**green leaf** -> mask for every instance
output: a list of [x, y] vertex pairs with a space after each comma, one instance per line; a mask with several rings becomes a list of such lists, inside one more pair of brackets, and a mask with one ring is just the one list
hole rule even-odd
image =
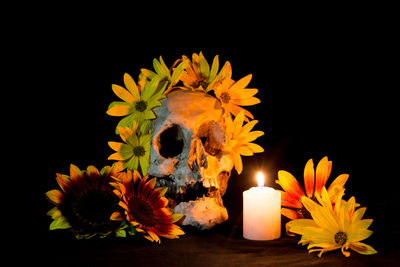
[[126, 231], [122, 229], [119, 229], [119, 230], [115, 232], [116, 237], [121, 237], [126, 238]]
[[49, 230], [61, 229], [66, 229], [71, 228], [71, 226], [68, 222], [64, 216], [62, 216], [57, 218], [50, 224]]

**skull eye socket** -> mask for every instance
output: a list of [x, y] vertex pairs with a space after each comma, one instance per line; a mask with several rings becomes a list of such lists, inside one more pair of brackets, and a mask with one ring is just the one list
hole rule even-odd
[[198, 132], [198, 136], [202, 142], [204, 148], [207, 153], [213, 156], [215, 156], [219, 154], [225, 144], [226, 140], [225, 139], [225, 133], [221, 126], [216, 122], [211, 120], [204, 123], [199, 127]]
[[167, 158], [171, 158], [181, 154], [184, 144], [183, 138], [183, 134], [182, 129], [177, 125], [175, 124], [170, 127], [166, 129], [159, 135], [158, 140], [158, 146], [159, 154], [163, 157]]

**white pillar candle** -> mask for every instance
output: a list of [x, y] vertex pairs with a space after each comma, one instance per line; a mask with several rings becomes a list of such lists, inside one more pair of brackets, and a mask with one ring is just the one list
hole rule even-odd
[[280, 192], [269, 187], [264, 187], [264, 176], [260, 171], [257, 175], [258, 187], [253, 187], [248, 190], [243, 192], [243, 237], [250, 240], [271, 240], [279, 238], [281, 234], [281, 196]]

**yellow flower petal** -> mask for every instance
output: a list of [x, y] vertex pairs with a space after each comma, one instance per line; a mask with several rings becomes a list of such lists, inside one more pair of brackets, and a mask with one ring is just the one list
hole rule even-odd
[[248, 133], [246, 137], [245, 138], [245, 142], [251, 142], [258, 138], [259, 137], [264, 135], [264, 132], [262, 131], [254, 131], [249, 133]]
[[351, 242], [356, 242], [361, 241], [365, 239], [366, 239], [372, 235], [373, 231], [365, 229], [356, 229], [348, 233], [348, 241]]
[[252, 78], [252, 74], [250, 74], [242, 78], [230, 87], [230, 92], [235, 93], [239, 90], [244, 89], [250, 82]]
[[[199, 67], [201, 75], [201, 76], [208, 79], [210, 72], [210, 67], [208, 63], [204, 57], [202, 53], [203, 52], [200, 52], [199, 57]], [[205, 87], [204, 89], [206, 89]]]
[[125, 116], [129, 114], [131, 109], [131, 105], [127, 105], [119, 104], [113, 106], [106, 111], [107, 114], [111, 116]]
[[245, 146], [240, 146], [237, 150], [237, 152], [241, 155], [248, 156], [252, 156], [253, 154], [252, 150], [249, 148]]
[[241, 174], [243, 167], [243, 165], [241, 157], [239, 153], [233, 152], [230, 154], [233, 156], [233, 160], [234, 162], [235, 168], [238, 174]]
[[172, 221], [172, 223], [174, 223], [178, 221], [184, 217], [182, 216], [186, 216], [184, 214], [180, 214], [174, 213], [176, 214], [171, 215]]
[[304, 233], [303, 231], [305, 227], [312, 227], [316, 228], [319, 226], [311, 219], [295, 219], [293, 220], [288, 222], [286, 228], [291, 232], [303, 235]]
[[108, 144], [110, 147], [111, 148], [115, 151], [117, 151], [117, 152], [121, 149], [122, 143], [118, 142], [109, 141]]
[[376, 254], [377, 252], [374, 248], [366, 244], [359, 242], [353, 242], [349, 244], [349, 248], [361, 254], [366, 255]]
[[260, 146], [254, 143], [248, 143], [247, 146], [251, 149], [253, 153], [260, 153], [264, 152], [264, 149]]
[[134, 98], [132, 94], [131, 94], [124, 88], [118, 85], [114, 84], [113, 83], [112, 88], [113, 92], [121, 99], [128, 103], [132, 103], [138, 99], [136, 99]]
[[261, 102], [260, 99], [259, 99], [255, 97], [251, 97], [251, 98], [232, 99], [231, 103], [242, 106], [249, 106], [257, 104]]
[[258, 89], [252, 88], [247, 88], [245, 89], [235, 93], [232, 93], [232, 97], [231, 97], [233, 100], [244, 99], [250, 98], [254, 96], [254, 95], [258, 93]]
[[[124, 79], [124, 83], [126, 87], [132, 95], [135, 101], [136, 100], [140, 99], [140, 91], [138, 87], [133, 79], [129, 74], [125, 73], [123, 79]], [[131, 101], [130, 103], [132, 103]]]

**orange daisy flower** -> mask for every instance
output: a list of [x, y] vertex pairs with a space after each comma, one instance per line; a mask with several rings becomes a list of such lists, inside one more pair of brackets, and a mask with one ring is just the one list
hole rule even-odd
[[167, 187], [154, 188], [156, 182], [156, 178], [149, 179], [147, 174], [143, 179], [137, 170], [132, 171], [128, 170], [125, 174], [123, 172], [118, 183], [112, 183], [117, 189], [113, 191], [120, 199], [119, 205], [124, 209], [124, 212], [115, 211], [112, 215], [111, 220], [121, 221], [126, 220], [134, 227], [137, 232], [143, 233], [145, 238], [153, 242], [161, 243], [159, 236], [171, 239], [179, 238], [179, 235], [185, 234], [180, 227], [174, 224], [183, 217], [183, 214], [174, 214], [167, 208], [168, 200], [164, 196], [167, 190]]
[[254, 116], [250, 112], [240, 106], [249, 106], [254, 105], [260, 103], [260, 99], [253, 96], [258, 92], [258, 89], [252, 88], [245, 88], [250, 82], [252, 78], [251, 73], [236, 82], [229, 78], [224, 79], [219, 86], [214, 89], [215, 95], [220, 101], [227, 115], [231, 114], [235, 116], [241, 111], [244, 111], [246, 121], [250, 121], [248, 118], [254, 119]]
[[230, 63], [227, 61], [222, 68], [218, 74], [219, 64], [219, 58], [217, 54], [214, 58], [211, 68], [202, 53], [201, 51], [199, 54], [193, 53], [192, 56], [192, 61], [185, 56], [182, 57], [183, 61], [188, 63], [185, 68], [186, 73], [183, 73], [180, 79], [183, 82], [184, 86], [193, 90], [198, 90], [208, 92], [214, 89], [222, 80], [226, 78], [230, 78], [232, 74], [232, 69]]
[[[322, 188], [324, 187], [331, 173], [332, 167], [332, 161], [328, 161], [328, 157], [326, 156], [319, 161], [315, 172], [312, 158], [307, 163], [304, 170], [304, 181], [305, 193], [294, 176], [288, 172], [282, 170], [278, 172], [278, 180], [275, 181], [282, 187], [284, 191], [281, 191], [281, 203], [283, 207], [281, 211], [282, 214], [292, 220], [302, 218], [311, 218], [311, 216], [307, 209], [302, 204], [301, 199], [304, 195], [313, 200], [316, 200], [316, 194], [321, 195]], [[339, 190], [343, 188], [349, 176], [348, 174], [341, 174], [332, 182], [327, 191], [329, 195], [332, 205], [335, 204], [337, 194]]]

